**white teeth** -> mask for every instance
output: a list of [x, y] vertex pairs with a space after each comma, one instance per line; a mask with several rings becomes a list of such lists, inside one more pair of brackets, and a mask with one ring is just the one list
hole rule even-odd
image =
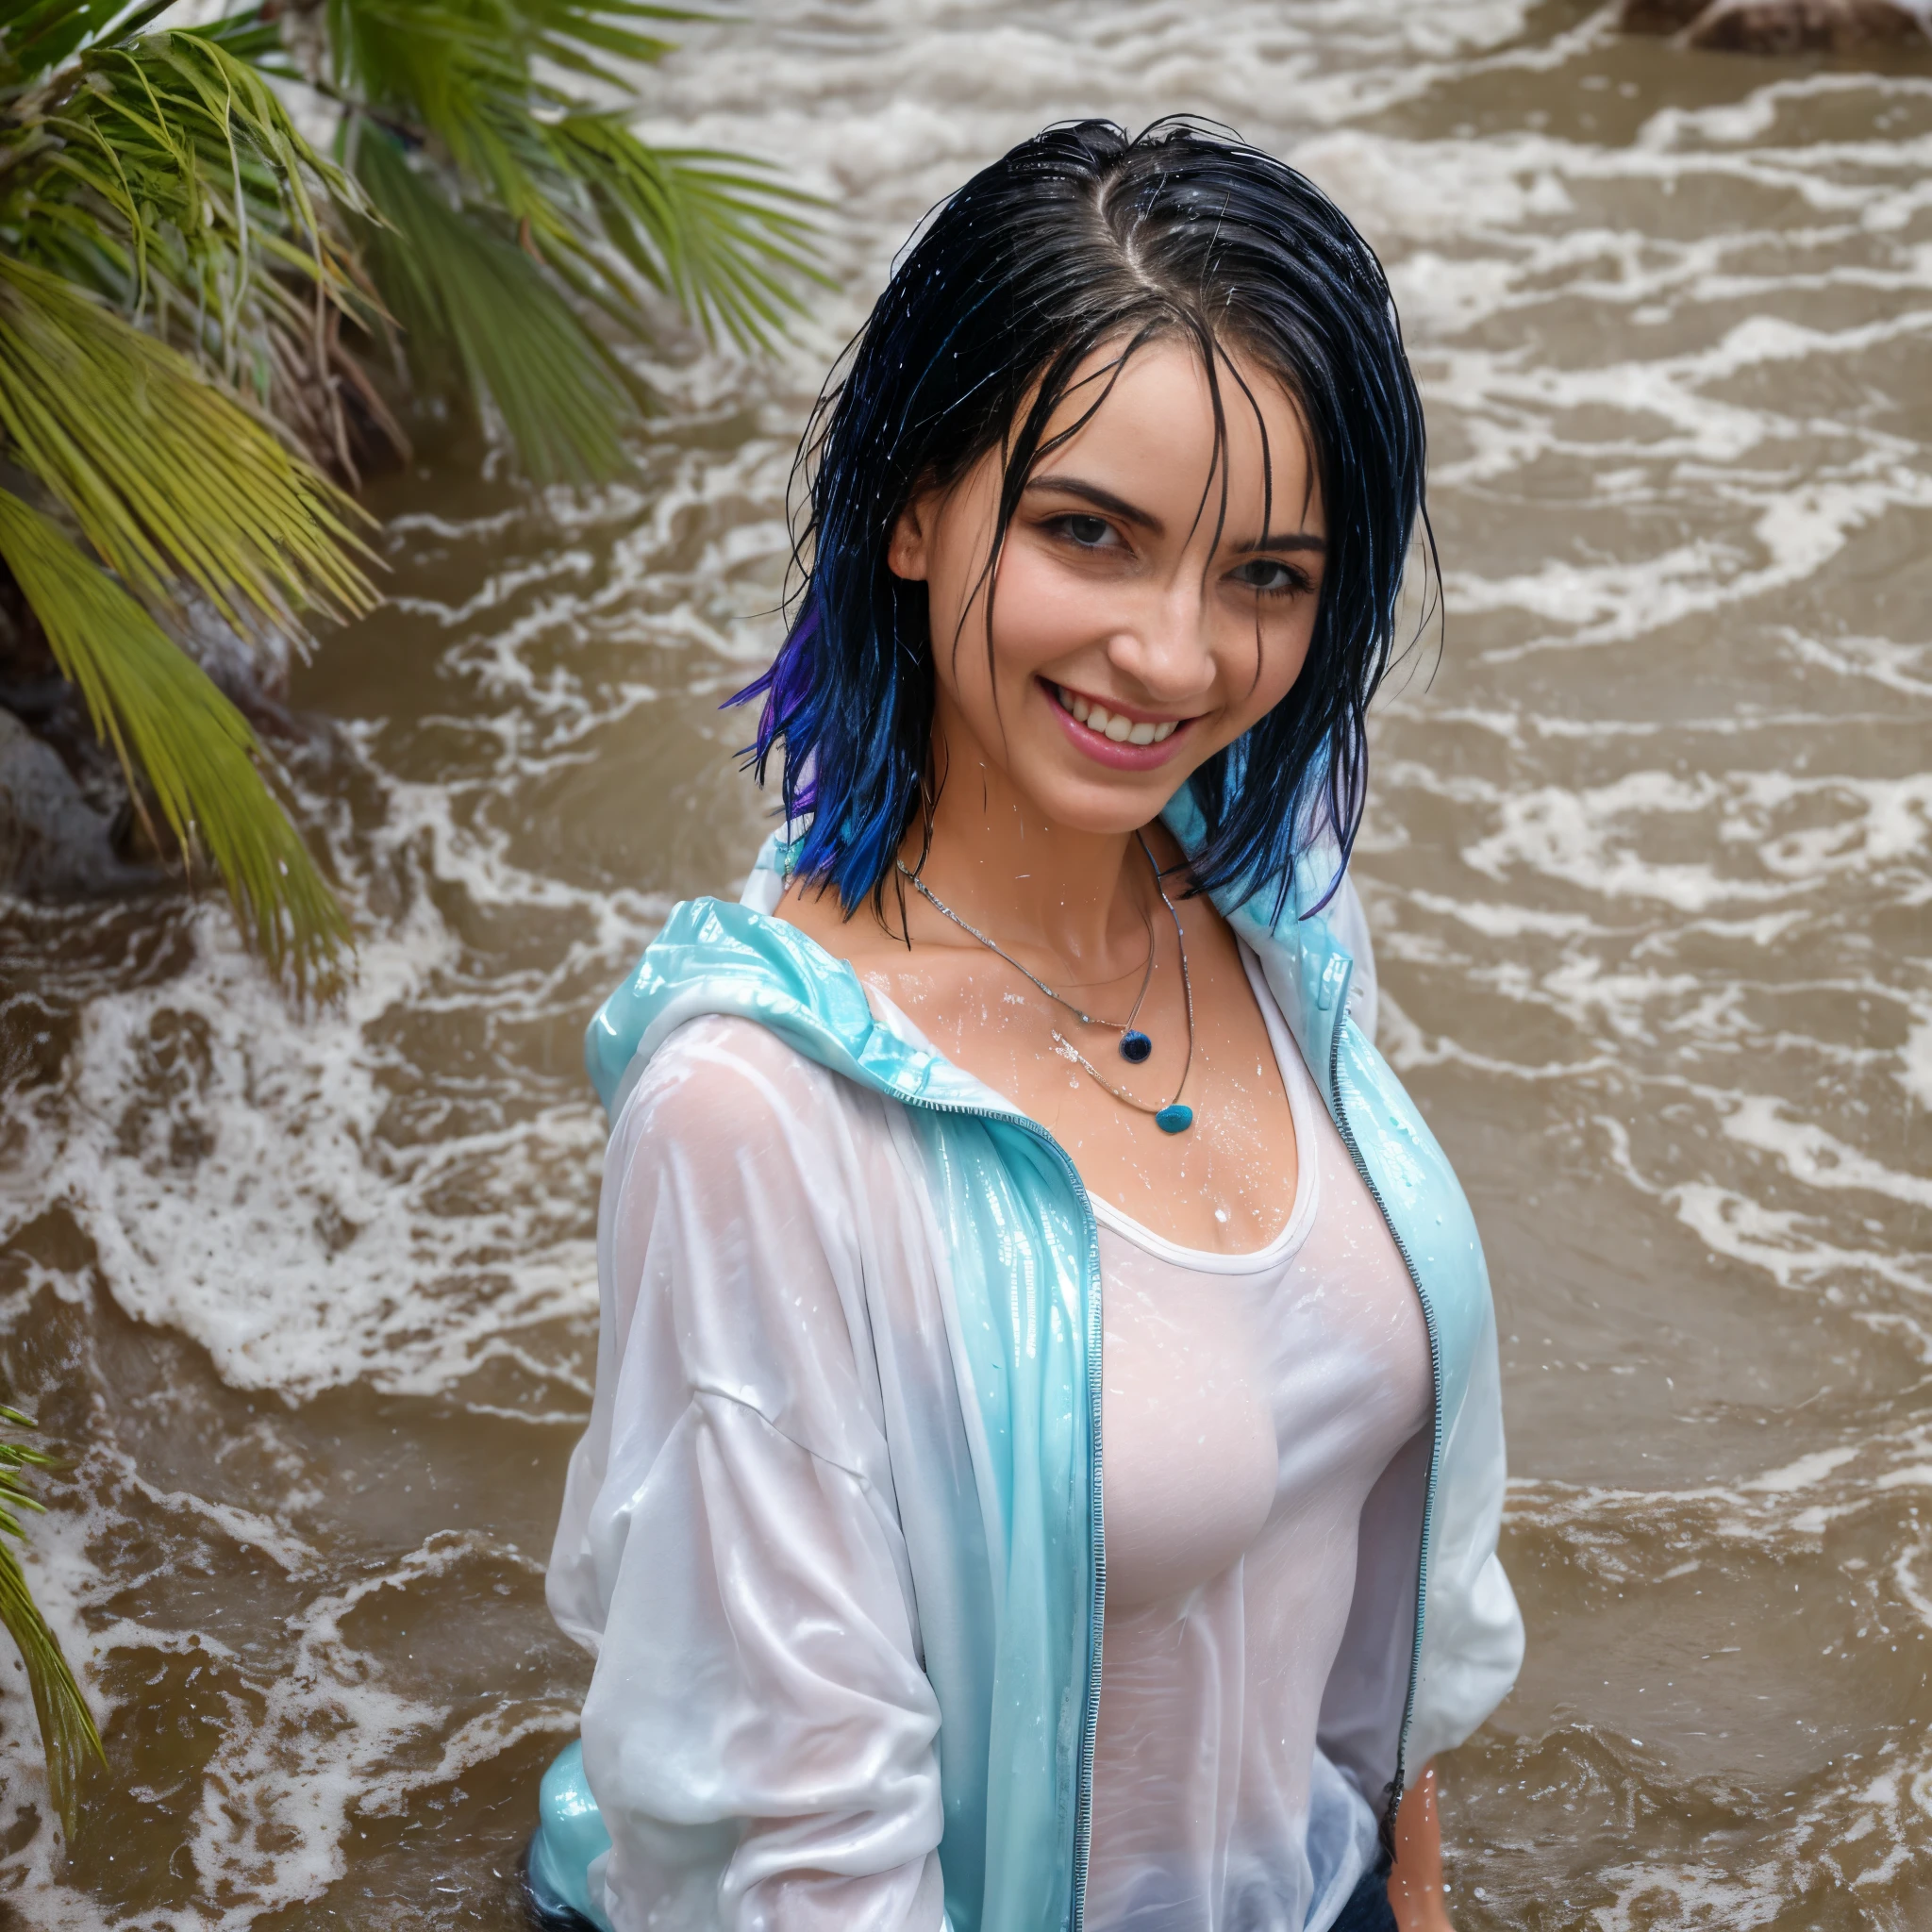
[[1110, 713], [1106, 707], [1066, 688], [1056, 686], [1062, 708], [1089, 729], [1116, 742], [1127, 742], [1138, 746], [1162, 742], [1174, 733], [1181, 720], [1170, 721], [1158, 724], [1146, 721], [1137, 722]]

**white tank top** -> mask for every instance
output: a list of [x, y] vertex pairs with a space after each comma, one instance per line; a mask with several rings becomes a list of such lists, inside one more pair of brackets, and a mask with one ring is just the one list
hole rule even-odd
[[1176, 1247], [1096, 1198], [1104, 1299], [1103, 1464], [1107, 1593], [1087, 1921], [1094, 1932], [1290, 1932], [1327, 1924], [1374, 1856], [1375, 1812], [1321, 1749], [1324, 1698], [1355, 1594], [1359, 1527], [1371, 1492], [1404, 1449], [1425, 1455], [1433, 1386], [1425, 1324], [1403, 1260], [1317, 1093], [1251, 954], [1242, 950], [1290, 1096], [1299, 1158], [1296, 1196], [1284, 1229], [1263, 1251], [1231, 1257]]

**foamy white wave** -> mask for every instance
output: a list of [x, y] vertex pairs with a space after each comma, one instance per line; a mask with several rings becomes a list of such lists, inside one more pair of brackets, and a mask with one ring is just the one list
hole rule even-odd
[[[774, 58], [735, 58], [734, 28], [692, 29], [660, 74], [678, 103], [677, 118], [649, 125], [665, 139], [730, 146], [776, 157], [832, 204], [827, 254], [842, 272], [845, 294], [814, 301], [822, 327], [849, 334], [906, 231], [970, 173], [1047, 122], [1099, 113], [1136, 127], [1159, 115], [1191, 111], [1234, 125], [1258, 142], [1284, 149], [1308, 130], [1411, 100], [1480, 50], [1500, 49], [1521, 33], [1531, 10], [1526, 0], [1450, 0], [1421, 9], [1402, 0], [1337, 0], [1288, 9], [1252, 0], [1213, 9], [1158, 5], [1106, 11], [1070, 4], [1003, 13], [942, 3], [914, 12], [875, 0], [840, 9], [835, 30], [821, 8], [808, 1], [769, 8], [759, 23]], [[1599, 26], [1563, 41], [1488, 56], [1502, 64], [1557, 63]]]
[[[1422, 355], [1439, 438], [1449, 427], [1450, 453], [1434, 465], [1434, 488], [1537, 491], [1536, 473], [1553, 463], [1587, 465], [1589, 499], [1627, 508], [1683, 503], [1687, 515], [1651, 519], [1651, 531], [1692, 522], [1699, 534], [1632, 551], [1633, 525], [1616, 522], [1580, 557], [1570, 544], [1546, 545], [1530, 567], [1505, 573], [1451, 558], [1447, 585], [1455, 612], [1519, 612], [1531, 628], [1488, 646], [1491, 663], [1529, 651], [1618, 644], [1771, 601], [1816, 579], [1865, 535], [1932, 502], [1922, 448], [1852, 413], [1804, 403], [1835, 363], [1848, 368], [1932, 332], [1932, 252], [1913, 228], [1932, 195], [1932, 131], [1881, 140], [1748, 148], [1733, 127], [1770, 125], [1784, 106], [1868, 90], [1871, 100], [1932, 101], [1924, 86], [1834, 75], [1828, 88], [1794, 83], [1765, 90], [1742, 109], [1655, 115], [1632, 147], [1527, 134], [1410, 142], [1351, 126], [1307, 140], [1294, 153], [1391, 251], [1392, 280]], [[1525, 328], [1545, 344], [1553, 308], [1565, 302], [1624, 319], [1611, 352], [1572, 360], [1515, 345]], [[1656, 195], [1722, 183], [1737, 189], [1731, 221], [1685, 228], [1657, 219]], [[1866, 313], [1827, 324], [1790, 313], [1795, 302], [1859, 291]], [[1806, 378], [1790, 407], [1768, 400], [1764, 378], [1782, 365], [1803, 366]], [[1794, 238], [1783, 213], [1793, 196], [1819, 210], [1818, 226]], [[1918, 645], [1879, 639], [1864, 657], [1884, 676], [1889, 657]], [[1871, 237], [1896, 234], [1896, 244], [1874, 251]]]
[[[569, 1734], [575, 1726], [575, 1708], [497, 1692], [479, 1708], [474, 1692], [424, 1696], [396, 1688], [392, 1661], [377, 1656], [351, 1627], [358, 1611], [382, 1598], [400, 1599], [454, 1583], [486, 1594], [492, 1581], [538, 1572], [534, 1560], [482, 1535], [447, 1532], [341, 1587], [312, 1596], [282, 1623], [286, 1643], [273, 1667], [242, 1655], [206, 1631], [181, 1632], [122, 1618], [87, 1629], [66, 1599], [106, 1594], [80, 1548], [91, 1517], [56, 1518], [36, 1540], [35, 1587], [84, 1681], [114, 1652], [186, 1657], [238, 1674], [233, 1722], [200, 1774], [196, 1802], [176, 1855], [200, 1879], [198, 1902], [186, 1909], [144, 1914], [142, 1923], [162, 1932], [242, 1932], [260, 1918], [317, 1899], [342, 1875], [358, 1822], [405, 1811], [416, 1792], [446, 1787], [527, 1736]], [[60, 1870], [54, 1835], [42, 1829], [25, 1852], [38, 1932], [99, 1932], [101, 1906], [85, 1872]], [[45, 1807], [30, 1706], [17, 1687], [0, 1678], [0, 1724], [7, 1738], [6, 1782], [19, 1802]], [[438, 1674], [425, 1657], [420, 1679], [434, 1683]]]
[[1917, 1019], [1908, 1028], [1906, 1042], [1899, 1056], [1898, 1079], [1922, 1109], [1932, 1112], [1932, 1019]]
[[1533, 934], [1545, 937], [1568, 939], [1601, 933], [1604, 929], [1584, 914], [1550, 912], [1515, 904], [1450, 897], [1419, 891], [1410, 895], [1410, 903], [1455, 920], [1491, 939], [1512, 939]]
[[1734, 1141], [1773, 1154], [1786, 1172], [1811, 1188], [1870, 1192], [1920, 1208], [1932, 1208], [1932, 1177], [1899, 1171], [1832, 1135], [1812, 1120], [1795, 1116], [1790, 1105], [1761, 1094], [1724, 1095], [1722, 1120], [1724, 1133]]
[[1791, 1462], [1746, 1482], [1740, 1487], [1748, 1492], [1785, 1495], [1810, 1488], [1857, 1457], [1861, 1452], [1857, 1446], [1840, 1446], [1810, 1452]]
[[1646, 1489], [1511, 1478], [1505, 1517], [1513, 1529], [1533, 1529], [1560, 1539], [1566, 1560], [1593, 1579], [1618, 1584], [1665, 1581], [1669, 1570], [1679, 1569], [1686, 1550], [1699, 1549], [1707, 1562], [1727, 1547], [1745, 1552], [1782, 1548], [1797, 1538], [1817, 1536], [1824, 1524], [1812, 1518], [1815, 1503], [1795, 1500], [1861, 1453], [1856, 1449], [1841, 1457], [1835, 1450], [1761, 1478], [1739, 1483]]
[[[205, 964], [195, 982], [125, 993], [90, 1008], [58, 1124], [34, 1139], [49, 1156], [29, 1185], [40, 1201], [65, 1200], [96, 1247], [108, 1289], [128, 1315], [174, 1328], [201, 1343], [227, 1382], [301, 1395], [359, 1377], [394, 1390], [441, 1388], [472, 1367], [506, 1330], [594, 1307], [594, 1265], [583, 1234], [543, 1236], [542, 1200], [546, 1174], [593, 1160], [600, 1138], [579, 1106], [494, 1131], [447, 1134], [412, 1147], [389, 1141], [382, 1125], [393, 1100], [385, 1074], [402, 1068], [368, 1038], [444, 950], [442, 936], [413, 920], [414, 932], [367, 947], [344, 1008], [296, 1026], [210, 911], [202, 937]], [[439, 1215], [437, 1198], [454, 1191], [476, 1197], [475, 1212]], [[193, 1147], [185, 1186], [179, 1149]]]
[[1848, 1245], [1827, 1239], [1823, 1219], [1792, 1210], [1775, 1208], [1736, 1190], [1700, 1179], [1652, 1191], [1674, 1208], [1678, 1219], [1714, 1254], [1758, 1269], [1783, 1288], [1820, 1286], [1835, 1282], [1874, 1281], [1918, 1294], [1932, 1293], [1932, 1270], [1874, 1245]]
[[1588, 568], [1554, 563], [1514, 577], [1494, 580], [1461, 572], [1444, 577], [1448, 590], [1471, 609], [1518, 608], [1545, 619], [1578, 621], [1574, 627], [1485, 654], [1499, 663], [1538, 648], [1592, 646], [1620, 642], [1807, 582], [1856, 537], [1895, 511], [1932, 508], [1932, 477], [1900, 470], [1888, 459], [1858, 466], [1885, 471], [1884, 478], [1844, 479], [1785, 489], [1726, 490], [1724, 495], [1760, 507], [1749, 528], [1767, 560], [1755, 569], [1726, 568], [1724, 547], [1706, 541], [1651, 558], [1636, 573], [1626, 563]]
[[[1778, 79], [1750, 90], [1741, 100], [1697, 108], [1665, 108], [1649, 116], [1638, 137], [1640, 144], [1656, 150], [1700, 144], [1729, 146], [1763, 143], [1788, 108], [1807, 108], [1833, 96], [1851, 97], [1862, 103], [1907, 102], [1932, 107], [1932, 80], [1913, 75], [1822, 72], [1797, 79]], [[1879, 167], [1890, 167], [1897, 152], [1894, 143], [1876, 141], [1859, 144], [1859, 151]], [[1808, 144], [1795, 158], [1802, 164], [1815, 155], [1828, 160], [1838, 150], [1830, 143]]]
[[[475, 1005], [466, 946], [439, 902], [452, 891], [468, 908], [559, 921], [553, 959], [533, 973], [496, 972], [486, 995], [492, 1025], [544, 1024], [560, 1005], [578, 1024], [598, 987], [634, 959], [667, 908], [648, 893], [584, 890], [516, 860], [512, 831], [472, 807], [461, 783], [414, 783], [380, 772], [379, 727], [361, 724], [341, 734], [382, 795], [383, 820], [367, 851], [337, 853], [361, 941], [352, 982], [339, 1006], [296, 1013], [236, 943], [224, 908], [210, 903], [194, 922], [199, 963], [191, 974], [91, 1002], [60, 1091], [8, 1094], [29, 1158], [8, 1180], [8, 1228], [61, 1200], [95, 1245], [108, 1288], [125, 1312], [193, 1339], [229, 1384], [301, 1397], [347, 1382], [427, 1393], [506, 1361], [569, 1387], [582, 1376], [527, 1351], [519, 1339], [558, 1321], [582, 1323], [595, 1308], [588, 1199], [603, 1135], [593, 1108], [575, 1078], [547, 1100], [499, 1086], [476, 1107], [457, 1091], [433, 1099], [395, 1030]], [[496, 710], [494, 774], [470, 791], [517, 787], [593, 754], [584, 744], [655, 696], [637, 683], [601, 696], [536, 659], [558, 624], [578, 632], [626, 608], [691, 506], [778, 475], [770, 448], [688, 469], [641, 525], [641, 495], [615, 491], [567, 514], [586, 533], [615, 526], [627, 564], [592, 575], [590, 553], [569, 542], [489, 573], [459, 605], [406, 597], [401, 608], [453, 637], [443, 659], [473, 694], [459, 726], [475, 733], [475, 693]], [[401, 534], [454, 541], [480, 557], [509, 529], [500, 515], [468, 523], [416, 518]]]
[[[1739, 1929], [1790, 1924], [1793, 1904], [1815, 1910], [1820, 1924], [1840, 1901], [1863, 1913], [1865, 1924], [1905, 1929], [1912, 1921], [1894, 1912], [1881, 1889], [1916, 1864], [1916, 1848], [1932, 1815], [1932, 1752], [1922, 1738], [1882, 1740], [1840, 1758], [1840, 1776], [1824, 1790], [1789, 1790], [1775, 1839], [1760, 1833], [1755, 1856], [1740, 1857], [1731, 1849], [1612, 1858], [1594, 1873], [1595, 1885], [1609, 1890], [1609, 1901], [1592, 1907], [1587, 1922], [1594, 1932], [1644, 1932], [1660, 1924]], [[1692, 1787], [1677, 1796], [1684, 1811], [1731, 1811], [1723, 1787], [1699, 1790]]]
[[[466, 1565], [530, 1567], [529, 1560], [472, 1535], [436, 1536], [393, 1566], [308, 1603], [293, 1621], [294, 1653], [267, 1687], [258, 1718], [230, 1733], [204, 1772], [203, 1795], [188, 1849], [198, 1872], [220, 1874], [235, 1903], [212, 1923], [242, 1931], [265, 1911], [316, 1897], [343, 1873], [351, 1810], [373, 1816], [402, 1807], [413, 1789], [437, 1784], [502, 1748], [511, 1732], [532, 1728], [530, 1716], [519, 1727], [501, 1713], [480, 1717], [451, 1737], [444, 1706], [390, 1689], [342, 1625], [358, 1607], [378, 1591], [406, 1591]], [[534, 1724], [552, 1729], [574, 1729], [575, 1713], [553, 1712]], [[434, 1740], [435, 1756], [418, 1755], [413, 1765], [407, 1747]]]
[[1832, 674], [1868, 679], [1901, 695], [1910, 697], [1932, 697], [1932, 643], [1904, 642], [1888, 639], [1838, 637], [1821, 639], [1787, 630], [1784, 641], [1799, 660]]
[[1783, 1289], [1831, 1289], [1845, 1283], [1878, 1283], [1917, 1297], [1932, 1292], [1932, 1268], [1924, 1257], [1899, 1253], [1883, 1241], [1851, 1244], [1833, 1239], [1831, 1224], [1823, 1215], [1777, 1208], [1714, 1178], [1667, 1179], [1646, 1173], [1636, 1158], [1625, 1122], [1600, 1115], [1595, 1121], [1613, 1168], [1631, 1187], [1671, 1208], [1676, 1218], [1714, 1256], [1760, 1271]]
[[[1695, 914], [1730, 903], [1780, 899], [1794, 890], [1889, 866], [1932, 848], [1932, 775], [1871, 780], [1848, 775], [1798, 776], [1781, 772], [1679, 774], [1652, 770], [1627, 773], [1607, 785], [1576, 791], [1557, 786], [1509, 791], [1479, 780], [1459, 780], [1453, 790], [1491, 805], [1498, 828], [1463, 848], [1462, 858], [1473, 869], [1500, 881], [1523, 866], [1606, 897], [1657, 900]], [[1686, 819], [1710, 824], [1715, 843], [1740, 857], [1748, 852], [1772, 877], [1739, 876], [1732, 865], [1712, 860], [1652, 861], [1634, 849], [1647, 823]], [[1799, 800], [1840, 808], [1838, 824], [1780, 832], [1775, 820], [1783, 808]], [[1421, 781], [1415, 766], [1404, 764], [1398, 773], [1404, 782]]]
[[1376, 1045], [1396, 1071], [1408, 1075], [1427, 1067], [1457, 1066], [1491, 1078], [1553, 1085], [1565, 1084], [1592, 1075], [1616, 1073], [1619, 1064], [1613, 1057], [1600, 1053], [1531, 1063], [1474, 1048], [1447, 1034], [1428, 1034], [1378, 987]]
[[582, 1094], [534, 1105], [498, 1090], [475, 1111], [453, 1093], [399, 1132], [420, 1077], [408, 1054], [383, 1037], [404, 1015], [467, 1004], [460, 943], [425, 888], [439, 881], [475, 906], [570, 914], [576, 937], [559, 966], [494, 983], [490, 1004], [499, 1024], [550, 1009], [589, 957], [612, 976], [641, 946], [665, 908], [647, 895], [587, 892], [515, 866], [505, 832], [457, 823], [448, 788], [392, 784], [381, 846], [422, 878], [401, 913], [379, 924], [363, 905], [355, 975], [339, 1006], [296, 1014], [236, 941], [224, 908], [208, 905], [195, 922], [199, 962], [192, 975], [91, 1001], [59, 1092], [9, 1094], [7, 1106], [28, 1110], [27, 1168], [12, 1176], [10, 1226], [62, 1200], [96, 1247], [108, 1289], [126, 1313], [192, 1337], [230, 1384], [302, 1396], [358, 1378], [392, 1391], [437, 1391], [513, 1348], [516, 1336], [548, 1322], [587, 1318], [596, 1306], [586, 1202], [603, 1134]]
[[1657, 862], [1629, 849], [1631, 819], [1710, 816], [1724, 788], [1713, 777], [1686, 778], [1656, 771], [1629, 773], [1609, 785], [1579, 792], [1553, 786], [1496, 798], [1497, 831], [1465, 848], [1461, 857], [1473, 869], [1501, 880], [1520, 865], [1605, 896], [1658, 900], [1687, 911], [1700, 912], [1721, 903], [1784, 897], [1789, 889], [1781, 883], [1726, 877], [1708, 861]]

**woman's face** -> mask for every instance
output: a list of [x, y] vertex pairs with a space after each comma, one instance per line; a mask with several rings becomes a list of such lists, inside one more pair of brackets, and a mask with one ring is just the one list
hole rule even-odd
[[[1003, 458], [991, 451], [949, 490], [924, 494], [900, 518], [889, 557], [895, 575], [927, 583], [938, 686], [935, 724], [942, 773], [979, 759], [1001, 771], [1049, 824], [1097, 833], [1124, 832], [1150, 822], [1194, 769], [1246, 731], [1291, 690], [1308, 652], [1323, 570], [1324, 520], [1298, 411], [1278, 381], [1238, 353], [1219, 373], [1225, 424], [1224, 519], [1209, 383], [1191, 344], [1161, 340], [1134, 353], [1092, 419], [1034, 467], [1001, 552], [989, 655], [983, 573], [995, 525]], [[1081, 368], [1041, 441], [1078, 422], [1105, 388], [1119, 348], [1104, 347]]]

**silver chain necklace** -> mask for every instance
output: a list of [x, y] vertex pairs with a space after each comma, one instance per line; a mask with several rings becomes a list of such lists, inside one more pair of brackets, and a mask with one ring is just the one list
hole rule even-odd
[[[1141, 833], [1135, 835], [1152, 869], [1156, 889], [1174, 925], [1187, 1019], [1188, 1047], [1181, 1075], [1172, 1101], [1152, 1107], [1111, 1084], [1056, 1026], [1052, 1036], [1060, 1054], [1076, 1064], [1114, 1099], [1138, 1111], [1151, 1115], [1163, 1133], [1179, 1134], [1192, 1125], [1193, 1110], [1179, 1100], [1191, 1066], [1195, 1026], [1183, 929], [1177, 910], [1166, 892], [1158, 866]], [[1082, 1024], [1119, 1031], [1121, 1056], [1135, 1065], [1145, 1061], [1152, 1053], [1152, 1040], [1133, 1025], [1150, 987], [1156, 954], [1151, 922], [1148, 926], [1149, 954], [1140, 991], [1126, 1021], [1117, 1023], [1096, 1018], [1049, 986], [938, 897], [918, 874], [899, 860], [898, 870], [937, 911], [1018, 972], [1049, 999], [1072, 1012]]]

